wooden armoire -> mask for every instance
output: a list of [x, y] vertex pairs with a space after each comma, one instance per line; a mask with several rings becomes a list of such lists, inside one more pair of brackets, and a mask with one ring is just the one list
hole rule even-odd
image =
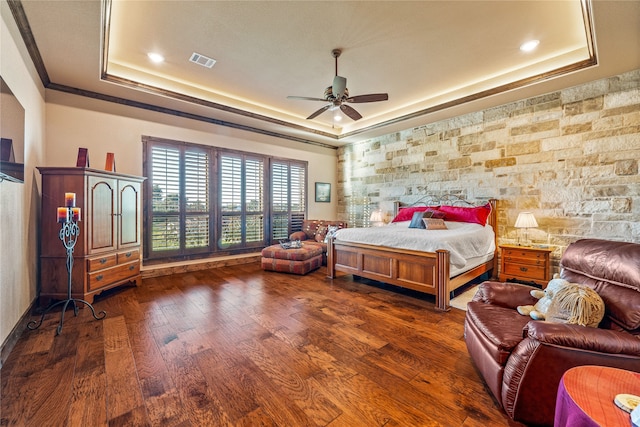
[[65, 193], [76, 193], [76, 207], [81, 208], [80, 233], [73, 252], [72, 287], [72, 297], [82, 299], [92, 304], [94, 296], [107, 289], [127, 283], [140, 284], [142, 208], [141, 185], [145, 178], [88, 168], [74, 167], [37, 167], [42, 176], [40, 295], [41, 306], [49, 304], [51, 300], [66, 299], [68, 284], [66, 251], [59, 237], [61, 226], [56, 219], [57, 207], [65, 207]]

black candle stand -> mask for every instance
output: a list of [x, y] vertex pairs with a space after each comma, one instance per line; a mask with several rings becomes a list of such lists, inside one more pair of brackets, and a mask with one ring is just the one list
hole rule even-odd
[[59, 324], [57, 328], [57, 336], [61, 333], [63, 326], [65, 312], [70, 303], [72, 304], [75, 316], [77, 316], [79, 307], [78, 303], [82, 303], [89, 307], [93, 316], [96, 320], [100, 320], [106, 317], [106, 311], [100, 311], [97, 316], [92, 304], [82, 299], [72, 298], [72, 282], [73, 252], [80, 230], [72, 215], [71, 208], [68, 208], [67, 219], [63, 224], [59, 233], [59, 237], [65, 247], [67, 255], [66, 269], [68, 274], [67, 299], [55, 302], [47, 307], [42, 314], [39, 321], [33, 320], [27, 324], [27, 329], [34, 330], [41, 326], [46, 315], [50, 311], [56, 306], [63, 305]]

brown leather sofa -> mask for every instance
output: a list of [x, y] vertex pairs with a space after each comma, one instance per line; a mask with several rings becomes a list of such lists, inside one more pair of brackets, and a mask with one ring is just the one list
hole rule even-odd
[[470, 356], [492, 394], [511, 419], [530, 425], [553, 425], [556, 396], [559, 383], [564, 372], [573, 367], [583, 365], [602, 365], [640, 372], [640, 244], [590, 239], [583, 239], [568, 246], [561, 260], [561, 277], [571, 282], [584, 284], [596, 290], [605, 302], [606, 314], [598, 328], [531, 320], [528, 316], [522, 316], [514, 309], [519, 305], [535, 304], [536, 300], [529, 294], [530, 286], [489, 281], [481, 284], [473, 300], [468, 304], [465, 322], [465, 339]]
[[345, 221], [329, 220], [304, 220], [302, 226], [302, 230], [291, 234], [290, 237], [291, 240], [299, 240], [303, 241], [303, 244], [308, 244], [317, 245], [322, 248], [322, 265], [327, 265], [327, 244], [324, 240], [329, 226], [336, 226], [339, 228], [347, 228], [347, 224]]

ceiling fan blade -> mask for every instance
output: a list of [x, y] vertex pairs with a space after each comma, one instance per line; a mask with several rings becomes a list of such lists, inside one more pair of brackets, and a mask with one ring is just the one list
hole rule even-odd
[[346, 99], [347, 102], [358, 103], [375, 102], [380, 101], [384, 101], [388, 100], [388, 93], [380, 93], [378, 94], [371, 94], [361, 95], [350, 97]]
[[356, 110], [349, 106], [344, 104], [343, 103], [340, 107], [341, 111], [353, 120], [356, 121], [362, 118], [362, 116]]
[[346, 78], [336, 75], [333, 80], [332, 91], [336, 99], [340, 99], [344, 93], [346, 88]]
[[287, 96], [287, 99], [305, 100], [316, 101], [321, 101], [326, 102], [326, 99], [311, 97], [293, 96]]
[[321, 108], [313, 113], [308, 117], [307, 118], [308, 120], [316, 117], [328, 109], [333, 105], [331, 104], [327, 104], [327, 105]]

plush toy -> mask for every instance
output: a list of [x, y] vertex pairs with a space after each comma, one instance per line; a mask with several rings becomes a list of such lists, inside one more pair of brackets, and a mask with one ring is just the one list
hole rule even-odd
[[523, 315], [529, 315], [535, 320], [546, 320], [550, 322], [576, 324], [596, 328], [605, 315], [605, 308], [603, 300], [593, 289], [561, 279], [556, 276], [549, 283], [545, 290], [532, 290], [530, 294], [540, 300], [533, 306], [529, 305], [517, 307], [518, 312]]
[[545, 290], [534, 289], [529, 292], [533, 297], [538, 299], [535, 305], [525, 305], [517, 307], [517, 311], [522, 315], [528, 315], [535, 320], [544, 320], [549, 307], [556, 292], [567, 286], [571, 282], [555, 277], [548, 284]]
[[605, 307], [604, 302], [597, 292], [589, 287], [577, 284], [571, 283], [556, 292], [548, 308], [546, 316], [546, 320], [550, 322], [575, 324], [583, 326], [592, 327], [596, 328], [603, 319], [605, 312]]

